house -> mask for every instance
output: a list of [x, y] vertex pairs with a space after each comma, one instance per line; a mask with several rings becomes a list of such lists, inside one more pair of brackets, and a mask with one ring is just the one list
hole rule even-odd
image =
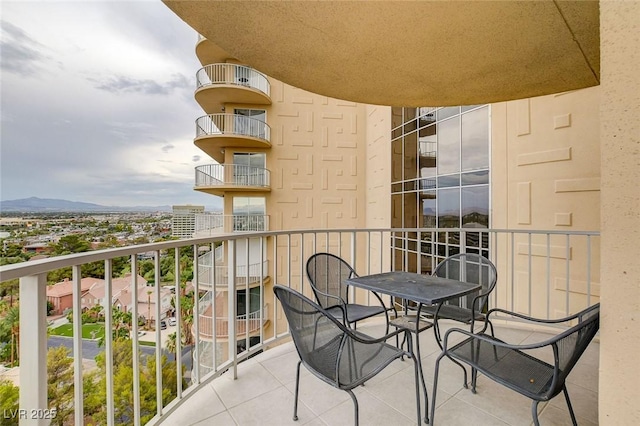
[[[52, 315], [63, 315], [67, 309], [72, 309], [73, 303], [73, 282], [68, 279], [47, 287], [46, 291], [47, 299], [53, 306]], [[88, 277], [81, 280], [81, 290], [84, 300], [84, 294], [92, 287], [100, 282], [104, 282], [102, 280], [95, 278]]]

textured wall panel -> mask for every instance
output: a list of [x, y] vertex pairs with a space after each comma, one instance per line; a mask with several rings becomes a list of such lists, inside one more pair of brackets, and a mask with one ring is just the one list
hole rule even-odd
[[306, 164], [306, 174], [308, 175], [312, 175], [313, 173], [314, 168], [313, 165], [313, 158], [314, 160], [313, 154], [309, 154], [307, 155]]
[[572, 222], [572, 213], [555, 213], [555, 225], [558, 226], [571, 226]]
[[571, 147], [559, 149], [535, 152], [525, 154], [521, 154], [517, 156], [517, 162], [518, 166], [545, 163], [551, 162], [571, 160]]
[[350, 157], [350, 175], [352, 176], [356, 176], [358, 171], [358, 166], [357, 155], [356, 157], [355, 155]]
[[[587, 295], [590, 289], [592, 296], [600, 297], [600, 284], [592, 281], [590, 284], [586, 281], [570, 279], [569, 283], [569, 292], [574, 293], [583, 294]], [[555, 278], [553, 281], [555, 290], [566, 291], [567, 287], [567, 283], [566, 278]]]
[[321, 157], [321, 161], [341, 161], [343, 160], [343, 156], [341, 155], [333, 155], [323, 154]]
[[278, 167], [277, 173], [272, 173], [271, 178], [272, 185], [274, 189], [283, 189], [284, 174], [284, 170], [280, 167], [279, 169]]
[[313, 140], [311, 139], [307, 139], [297, 138], [289, 144], [292, 146], [311, 147], [313, 146]]
[[516, 101], [516, 131], [518, 136], [526, 135], [531, 133], [530, 101], [530, 99], [524, 99]]
[[326, 119], [337, 119], [342, 120], [343, 118], [343, 114], [341, 113], [331, 113], [325, 112], [321, 114], [321, 118]]
[[292, 103], [297, 104], [313, 104], [314, 102], [313, 98], [309, 97], [305, 97], [297, 96], [292, 98]]
[[[571, 260], [572, 253], [572, 249], [570, 246], [568, 250], [565, 246], [556, 246], [552, 245], [549, 249], [549, 256], [552, 258], [563, 259], [567, 259]], [[531, 244], [531, 256], [538, 257], [547, 257], [547, 244]], [[517, 243], [517, 253], [520, 255], [529, 255], [529, 243]]]
[[531, 182], [520, 182], [517, 186], [517, 216], [518, 224], [531, 224]]
[[305, 202], [305, 214], [306, 218], [312, 218], [314, 213], [313, 206], [314, 197], [306, 197]]
[[306, 131], [309, 132], [313, 132], [314, 128], [314, 115], [313, 111], [309, 112], [308, 111], [306, 118]]
[[570, 179], [556, 180], [555, 185], [555, 193], [568, 192], [596, 191], [600, 191], [600, 178], [583, 178], [579, 179]]
[[292, 182], [292, 189], [297, 190], [312, 190], [313, 188], [313, 184], [311, 183], [303, 183], [297, 182], [299, 183], [294, 182], [293, 184]]
[[343, 202], [343, 198], [341, 197], [325, 197], [321, 198], [321, 203], [324, 204], [342, 204]]
[[287, 196], [282, 196], [284, 197], [278, 199], [277, 202], [279, 204], [298, 204], [299, 200], [297, 196], [294, 196], [291, 195]]
[[322, 169], [321, 172], [321, 189], [323, 190], [327, 190], [328, 188], [328, 170], [326, 169]]
[[337, 190], [356, 191], [357, 191], [357, 184], [336, 184], [336, 186], [335, 186]]
[[351, 218], [353, 219], [357, 218], [357, 211], [358, 213], [357, 204], [357, 199], [352, 197], [350, 205]]
[[351, 134], [357, 134], [358, 124], [358, 117], [356, 114], [352, 114], [351, 116], [350, 123], [350, 128]]
[[357, 140], [353, 139], [354, 140], [344, 140], [336, 141], [336, 146], [339, 148], [357, 148]]
[[568, 113], [567, 114], [559, 115], [554, 117], [554, 129], [566, 128], [571, 126], [571, 115], [572, 114]]

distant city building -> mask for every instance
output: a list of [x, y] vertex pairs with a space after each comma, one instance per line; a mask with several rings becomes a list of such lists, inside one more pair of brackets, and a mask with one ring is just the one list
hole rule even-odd
[[204, 206], [188, 205], [175, 205], [171, 207], [173, 212], [172, 223], [172, 236], [183, 238], [192, 238], [195, 228], [195, 218], [196, 214], [204, 214]]

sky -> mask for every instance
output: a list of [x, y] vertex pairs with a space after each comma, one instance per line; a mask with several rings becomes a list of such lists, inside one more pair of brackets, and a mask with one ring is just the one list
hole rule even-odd
[[215, 162], [193, 144], [196, 118], [205, 114], [193, 98], [196, 71], [201, 67], [195, 55], [196, 32], [158, 0], [100, 1], [0, 1], [0, 48], [0, 201], [32, 197], [64, 199], [113, 206], [152, 206], [182, 204], [205, 205], [208, 209], [221, 207], [221, 198], [193, 191], [195, 166]]

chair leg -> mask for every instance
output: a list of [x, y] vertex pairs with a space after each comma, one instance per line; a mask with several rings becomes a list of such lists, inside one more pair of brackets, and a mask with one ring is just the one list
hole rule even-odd
[[[420, 402], [419, 377], [419, 367], [418, 362], [415, 355], [411, 355], [413, 359], [414, 365], [415, 382], [416, 400], [417, 422], [418, 426], [421, 424]], [[425, 422], [428, 423], [428, 406], [425, 406]], [[428, 398], [427, 399], [428, 402]]]
[[351, 390], [347, 389], [344, 390], [351, 396], [354, 404], [354, 425], [357, 426], [359, 425], [359, 409], [357, 400], [354, 394]]
[[[422, 368], [419, 338], [419, 333], [416, 333], [416, 346], [417, 360], [420, 369], [420, 373], [422, 385], [425, 396], [425, 423], [429, 423], [428, 418], [428, 397], [424, 375]], [[410, 348], [409, 352], [413, 354], [413, 347], [412, 349], [413, 341], [413, 337], [410, 331], [406, 330], [405, 335], [408, 343], [408, 347]]]
[[563, 390], [567, 404], [572, 421], [573, 426], [577, 426], [577, 421], [572, 407], [568, 393], [568, 391], [565, 384], [563, 388]]
[[539, 401], [535, 400], [533, 400], [532, 405], [532, 414], [534, 425], [535, 426], [540, 426], [538, 417], [538, 413], [537, 410]]
[[297, 365], [296, 380], [295, 392], [294, 401], [294, 409], [293, 420], [296, 421], [298, 420], [297, 411], [298, 405], [299, 387], [300, 377], [300, 373], [301, 361], [299, 361]]

